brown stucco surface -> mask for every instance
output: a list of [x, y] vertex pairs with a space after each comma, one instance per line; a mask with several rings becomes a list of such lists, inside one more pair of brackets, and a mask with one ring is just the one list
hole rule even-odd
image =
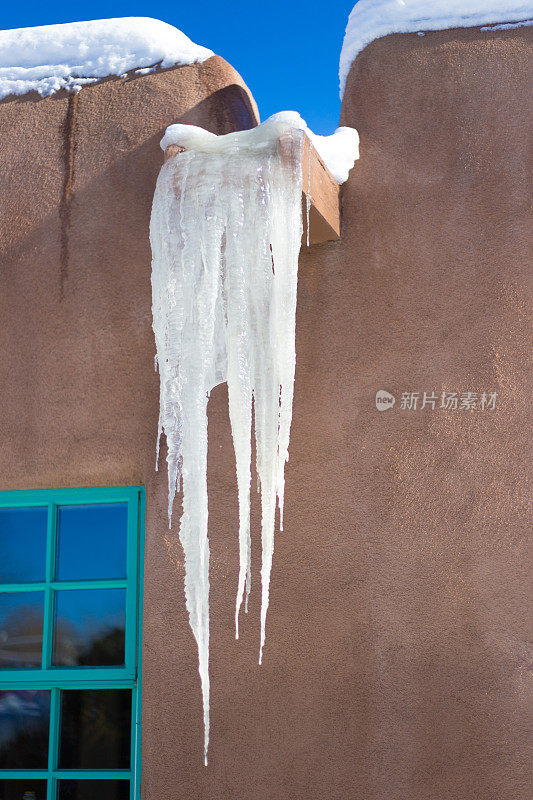
[[[527, 133], [530, 111], [530, 33], [527, 29], [487, 34], [473, 30], [387, 37], [365, 48], [351, 68], [341, 118], [361, 131], [361, 158], [342, 191], [342, 241], [316, 246], [301, 257], [297, 325], [297, 367], [291, 457], [286, 473], [285, 532], [277, 536], [264, 664], [259, 669], [259, 505], [254, 492], [254, 590], [239, 642], [234, 641], [233, 616], [238, 567], [236, 485], [225, 389], [216, 389], [210, 401], [209, 483], [211, 555], [211, 740], [209, 769], [202, 766], [202, 714], [195, 645], [188, 626], [182, 587], [183, 567], [176, 529], [166, 527], [166, 473], [153, 471], [158, 408], [158, 378], [153, 371], [148, 214], [161, 155], [157, 145], [162, 128], [179, 118], [220, 131], [240, 124], [226, 109], [239, 81], [219, 60], [208, 88], [197, 66], [82, 90], [73, 123], [67, 97], [0, 104], [2, 133], [1, 316], [3, 326], [0, 464], [2, 489], [145, 483], [147, 495], [143, 662], [143, 800], [530, 800], [526, 703], [531, 664], [527, 648], [527, 502], [529, 402], [529, 205]], [[498, 391], [496, 411], [401, 411], [401, 392]], [[397, 396], [395, 409], [379, 414], [373, 400], [380, 388]]]

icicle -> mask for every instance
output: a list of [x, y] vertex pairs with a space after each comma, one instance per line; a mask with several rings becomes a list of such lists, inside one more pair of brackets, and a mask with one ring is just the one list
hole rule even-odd
[[303, 131], [283, 130], [292, 140], [293, 159], [283, 158], [278, 151], [277, 137], [258, 138], [254, 146], [237, 146], [219, 153], [211, 133], [195, 134], [199, 142], [208, 141], [210, 151], [190, 150], [165, 162], [156, 187], [151, 220], [153, 317], [160, 381], [160, 415], [158, 437], [165, 432], [168, 451], [169, 523], [175, 494], [183, 481], [183, 511], [178, 532], [185, 556], [185, 592], [190, 624], [197, 642], [204, 711], [205, 763], [209, 739], [209, 561], [207, 482], [207, 407], [209, 392], [222, 381], [228, 383], [229, 413], [236, 460], [239, 512], [239, 574], [235, 612], [236, 638], [239, 633], [239, 613], [244, 598], [246, 611], [251, 585], [250, 511], [252, 404], [256, 445], [256, 466], [262, 506], [261, 631], [259, 663], [263, 652], [273, 554], [276, 504], [283, 518], [284, 467], [288, 457], [295, 365], [295, 323], [298, 256], [302, 237], [302, 169]]

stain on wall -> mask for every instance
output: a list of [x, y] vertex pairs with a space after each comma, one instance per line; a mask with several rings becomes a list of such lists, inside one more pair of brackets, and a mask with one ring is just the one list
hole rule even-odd
[[79, 98], [79, 93], [75, 93], [68, 96], [66, 115], [62, 128], [64, 167], [64, 178], [61, 199], [59, 208], [60, 224], [60, 297], [64, 298], [64, 284], [68, 274], [69, 250], [69, 232], [71, 221], [71, 208], [74, 194], [76, 139], [77, 113]]

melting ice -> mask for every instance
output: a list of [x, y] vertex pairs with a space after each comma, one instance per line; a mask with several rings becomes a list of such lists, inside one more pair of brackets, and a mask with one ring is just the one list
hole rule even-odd
[[209, 733], [209, 559], [207, 471], [208, 432], [207, 407], [211, 389], [227, 381], [230, 419], [236, 459], [239, 513], [239, 574], [235, 613], [236, 637], [239, 631], [239, 613], [244, 599], [246, 606], [251, 587], [250, 500], [252, 417], [256, 447], [256, 464], [262, 507], [261, 625], [259, 663], [262, 659], [274, 543], [276, 505], [283, 525], [284, 467], [288, 458], [295, 366], [295, 323], [298, 258], [302, 234], [302, 155], [305, 124], [298, 115], [286, 111], [250, 131], [218, 137], [194, 126], [174, 125], [167, 131], [161, 147], [174, 143], [184, 146], [187, 151], [167, 160], [160, 173], [155, 193], [151, 220], [153, 317], [160, 381], [160, 410], [158, 443], [164, 431], [168, 446], [169, 525], [176, 491], [183, 487], [183, 511], [178, 532], [185, 556], [185, 593], [191, 628], [197, 641], [204, 710], [206, 764]]

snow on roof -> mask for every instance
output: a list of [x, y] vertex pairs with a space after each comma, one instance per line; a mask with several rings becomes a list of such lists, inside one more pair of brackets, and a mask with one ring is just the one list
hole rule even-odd
[[373, 40], [394, 33], [405, 33], [423, 31], [431, 31], [529, 20], [533, 19], [533, 0], [358, 0], [349, 17], [340, 58], [339, 76], [340, 80], [340, 94], [342, 99], [347, 78], [352, 64], [358, 54]]
[[33, 90], [46, 97], [62, 88], [77, 91], [83, 85], [111, 75], [120, 75], [135, 69], [145, 72], [157, 64], [164, 68], [204, 61], [214, 54], [211, 50], [195, 44], [183, 33], [167, 23], [147, 17], [129, 17], [123, 18], [70, 23], [0, 31], [0, 99], [12, 94], [24, 94]]
[[163, 151], [171, 145], [179, 145], [186, 149], [209, 153], [230, 153], [243, 149], [256, 149], [269, 146], [278, 139], [280, 135], [290, 130], [302, 130], [307, 134], [324, 163], [337, 182], [341, 184], [346, 181], [350, 170], [359, 156], [359, 135], [355, 129], [348, 127], [340, 127], [330, 136], [315, 135], [297, 112], [285, 111], [272, 115], [260, 125], [252, 129], [218, 136], [200, 127], [183, 124], [175, 124], [168, 127], [160, 144]]

